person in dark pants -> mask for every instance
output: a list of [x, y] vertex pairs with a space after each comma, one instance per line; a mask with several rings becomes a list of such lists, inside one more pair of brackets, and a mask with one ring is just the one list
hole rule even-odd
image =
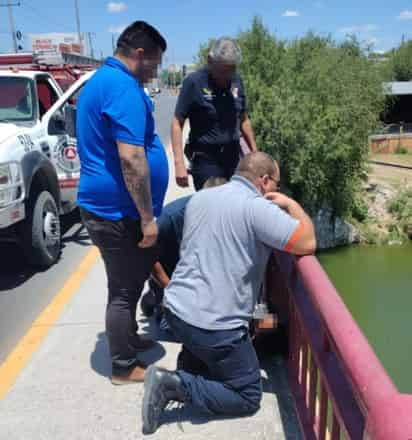
[[191, 163], [190, 172], [193, 178], [195, 190], [201, 189], [205, 181], [212, 176], [230, 179], [234, 172], [239, 161], [240, 149], [240, 133], [252, 152], [257, 150], [252, 127], [247, 111], [243, 83], [240, 77], [236, 72], [236, 68], [240, 60], [240, 50], [235, 41], [229, 38], [220, 38], [214, 44], [209, 53], [207, 66], [189, 75], [184, 81], [178, 99], [172, 124], [171, 134], [175, 165], [176, 183], [183, 187], [188, 186], [188, 173], [184, 160], [182, 138], [184, 121], [189, 118], [190, 124], [189, 140], [185, 148], [185, 153]]
[[262, 393], [259, 363], [248, 332], [248, 325], [252, 318], [269, 257], [274, 247], [297, 255], [314, 252], [316, 244], [313, 223], [297, 202], [278, 192], [280, 174], [276, 162], [268, 155], [262, 152], [255, 152], [244, 157], [240, 162], [235, 176], [225, 185], [195, 194], [186, 207], [184, 228], [179, 260], [171, 281], [165, 291], [164, 304], [167, 319], [173, 333], [182, 341], [183, 347], [178, 360], [178, 370], [173, 372], [153, 366], [146, 371], [142, 412], [144, 433], [154, 433], [159, 425], [162, 413], [168, 403], [172, 400], [190, 404], [205, 414], [235, 416], [252, 414], [259, 409]]
[[149, 282], [149, 291], [142, 296], [140, 304], [141, 309], [144, 314], [149, 317], [155, 315], [156, 319], [160, 325], [161, 330], [167, 330], [162, 310], [163, 290], [169, 283], [179, 258], [179, 250], [183, 231], [184, 213], [191, 196], [186, 196], [177, 199], [170, 203], [164, 206], [161, 216], [157, 219], [157, 223], [159, 231], [157, 246], [158, 249], [157, 258], [153, 266], [152, 273]]
[[128, 26], [118, 39], [116, 51], [90, 79], [80, 94], [77, 111], [77, 134], [81, 171], [78, 193], [78, 203], [83, 221], [93, 243], [98, 247], [104, 262], [108, 281], [108, 299], [106, 313], [106, 330], [112, 362], [112, 384], [124, 384], [143, 380], [145, 368], [136, 358], [138, 352], [149, 348], [153, 345], [153, 341], [143, 339], [137, 334], [136, 309], [144, 284], [148, 277], [156, 257], [155, 245], [158, 233], [155, 217], [160, 215], [168, 182], [168, 163], [164, 148], [160, 140], [155, 134], [151, 103], [142, 86], [154, 77], [166, 46], [166, 42], [156, 29], [144, 22], [138, 21]]
[[[158, 238], [158, 249], [157, 260], [154, 265], [151, 278], [149, 281], [149, 291], [141, 297], [141, 309], [146, 316], [152, 316], [154, 313], [160, 325], [160, 330], [168, 330], [167, 322], [164, 318], [162, 309], [163, 291], [168, 285], [178, 262], [180, 254], [180, 247], [183, 235], [184, 217], [186, 207], [192, 196], [186, 196], [177, 199], [164, 206], [161, 216], [157, 220], [159, 233]], [[219, 177], [210, 177], [202, 187], [206, 189], [225, 184], [227, 179]]]

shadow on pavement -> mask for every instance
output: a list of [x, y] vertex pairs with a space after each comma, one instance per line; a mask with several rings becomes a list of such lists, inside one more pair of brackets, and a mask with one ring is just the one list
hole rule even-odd
[[104, 332], [97, 333], [97, 338], [94, 350], [91, 354], [90, 359], [90, 364], [93, 370], [98, 374], [105, 377], [111, 377], [111, 361], [110, 356], [109, 349], [106, 336]]
[[[178, 424], [185, 422], [189, 422], [193, 425], [200, 425], [205, 424], [213, 420], [230, 420], [251, 417], [249, 416], [210, 416], [203, 414], [198, 411], [191, 405], [181, 406], [177, 403], [171, 407], [164, 412], [161, 417], [161, 425]], [[284, 437], [288, 440], [298, 440], [300, 437]], [[183, 427], [180, 428], [184, 431]]]
[[[285, 440], [299, 440], [302, 438], [299, 428], [299, 424], [294, 405], [294, 401], [290, 393], [287, 376], [285, 361], [280, 355], [273, 357], [267, 358], [261, 361], [261, 368], [264, 372], [262, 379], [263, 392], [266, 394], [272, 394], [275, 401], [273, 405], [277, 405], [279, 409], [280, 417]], [[179, 404], [175, 404], [168, 408], [162, 415], [161, 424], [165, 425], [185, 422], [189, 422], [193, 425], [199, 425], [204, 424], [212, 420], [229, 420], [235, 417], [225, 416], [210, 416], [199, 413], [196, 409], [189, 405], [183, 406], [179, 406]]]
[[91, 242], [88, 234], [85, 228], [82, 224], [78, 224], [74, 232], [69, 235], [65, 235], [62, 239], [62, 248], [64, 248], [66, 242], [67, 243], [73, 242], [82, 246], [90, 246]]
[[2, 256], [2, 263], [0, 269], [0, 292], [9, 290], [17, 287], [24, 283], [39, 271], [28, 265], [22, 251], [19, 246], [11, 244], [0, 244], [0, 253]]
[[[90, 361], [91, 368], [99, 375], [110, 378], [111, 376], [111, 361], [107, 339], [104, 332], [97, 333], [97, 338], [94, 350], [91, 354]], [[166, 352], [162, 345], [157, 342], [152, 349], [137, 353], [137, 358], [144, 363], [148, 365], [156, 362], [165, 356]]]
[[[2, 255], [2, 263], [0, 267], [0, 292], [13, 289], [23, 284], [38, 273], [46, 272], [49, 269], [38, 269], [28, 264], [21, 248], [18, 244], [10, 243], [0, 243], [0, 255]], [[75, 212], [68, 214], [62, 217], [61, 225], [63, 238], [62, 241], [62, 253], [67, 243], [73, 242], [82, 246], [90, 246], [91, 244], [87, 233], [83, 225], [79, 221], [79, 215]], [[55, 263], [58, 264], [59, 260]]]
[[262, 377], [263, 393], [273, 393], [276, 399], [279, 409], [281, 421], [286, 440], [301, 440], [301, 434], [299, 428], [299, 423], [295, 409], [294, 400], [291, 394], [287, 377], [287, 370], [286, 363], [283, 357], [276, 355], [275, 357], [267, 358], [261, 361], [261, 369], [266, 372], [267, 378]]

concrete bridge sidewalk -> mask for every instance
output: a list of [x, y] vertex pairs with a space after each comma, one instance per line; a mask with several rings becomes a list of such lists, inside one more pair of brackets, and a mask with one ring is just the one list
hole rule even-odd
[[[88, 270], [83, 268], [75, 277], [78, 287], [69, 301], [65, 303], [61, 314], [55, 322], [48, 321], [47, 313], [42, 321], [36, 321], [34, 325], [40, 333], [43, 327], [48, 329], [47, 334], [35, 351], [11, 388], [0, 402], [0, 438], [12, 440], [58, 440], [69, 439], [78, 440], [105, 439], [112, 440], [145, 438], [141, 431], [141, 406], [143, 394], [143, 384], [115, 386], [110, 383], [110, 361], [104, 330], [104, 314], [106, 298], [106, 279], [103, 265], [95, 249], [91, 247]], [[261, 410], [253, 417], [234, 419], [210, 419], [197, 415], [189, 408], [172, 407], [167, 413], [159, 430], [148, 438], [169, 440], [174, 439], [207, 440], [231, 438], [242, 439], [299, 439], [297, 424], [282, 362], [277, 358], [262, 365], [264, 396]], [[156, 347], [143, 355], [142, 360], [155, 363], [174, 370], [179, 345], [174, 343], [159, 341]], [[154, 321], [139, 316], [140, 330], [156, 338], [157, 331]], [[171, 172], [171, 189], [167, 198], [171, 200], [187, 192], [175, 187], [173, 174]], [[36, 344], [28, 338], [25, 346], [30, 352], [30, 343]]]

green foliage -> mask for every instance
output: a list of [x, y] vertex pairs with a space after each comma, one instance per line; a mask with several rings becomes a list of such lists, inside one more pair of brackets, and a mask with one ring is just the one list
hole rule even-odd
[[382, 233], [375, 225], [367, 223], [363, 223], [359, 225], [358, 224], [358, 228], [361, 232], [362, 238], [363, 236], [363, 241], [365, 244], [374, 245], [381, 245], [385, 243], [386, 241]]
[[412, 187], [407, 187], [406, 189], [399, 191], [395, 198], [391, 202], [389, 205], [389, 212], [396, 215], [400, 218], [407, 216], [412, 216]]
[[407, 187], [404, 189], [400, 190], [393, 200], [390, 203], [388, 209], [390, 213], [392, 213], [396, 220], [391, 224], [390, 229], [391, 231], [404, 238], [409, 232], [412, 227], [412, 187]]
[[161, 71], [160, 75], [160, 79], [163, 84], [169, 86], [178, 86], [182, 83], [183, 79], [182, 73], [181, 71], [173, 72], [169, 72], [169, 71], [165, 69]]
[[168, 83], [169, 74], [168, 70], [164, 69], [160, 72], [159, 78], [162, 83], [162, 84], [167, 85]]
[[181, 71], [178, 71], [174, 73], [173, 83], [175, 86], [179, 86], [182, 82], [183, 80], [183, 76]]
[[216, 40], [215, 38], [210, 38], [207, 43], [201, 44], [196, 57], [194, 57], [194, 64], [195, 62], [197, 68], [199, 68], [207, 64], [207, 60], [210, 49], [212, 45]]
[[412, 40], [407, 41], [403, 41], [398, 48], [394, 49], [387, 54], [388, 60], [384, 67], [386, 72], [386, 79], [393, 81], [408, 81], [412, 80]]
[[[242, 52], [241, 74], [245, 84], [249, 112], [259, 148], [273, 155], [280, 162], [282, 178], [294, 196], [311, 211], [326, 205], [332, 207], [337, 215], [353, 215], [359, 218], [366, 218], [368, 212], [356, 201], [362, 178], [366, 172], [366, 161], [368, 153], [368, 135], [378, 126], [380, 114], [384, 111], [385, 103], [382, 91], [382, 67], [369, 52], [362, 47], [355, 37], [351, 37], [341, 44], [334, 42], [331, 37], [322, 37], [309, 32], [305, 37], [291, 41], [282, 40], [271, 34], [259, 18], [254, 18], [251, 28], [236, 36]], [[200, 65], [205, 64], [211, 40], [206, 44], [201, 45], [195, 61]]]
[[364, 222], [368, 217], [368, 206], [365, 200], [361, 196], [360, 194], [357, 194], [354, 198], [352, 206], [352, 210], [351, 214], [353, 218], [360, 222]]
[[399, 143], [396, 148], [395, 151], [396, 154], [408, 154], [409, 150], [405, 147], [400, 143]]
[[274, 156], [280, 161], [282, 176], [296, 198], [312, 211], [325, 204], [332, 207], [337, 215], [349, 214], [354, 207], [354, 201], [365, 167], [368, 150], [368, 134], [377, 126], [380, 113], [384, 107], [381, 85], [381, 77], [376, 65], [353, 38], [339, 46], [329, 37], [321, 37], [309, 32], [305, 37], [290, 42], [282, 41], [270, 34], [257, 17], [253, 22], [251, 29], [240, 34], [238, 40], [242, 50], [241, 72], [245, 84], [249, 110], [255, 131], [258, 147]]

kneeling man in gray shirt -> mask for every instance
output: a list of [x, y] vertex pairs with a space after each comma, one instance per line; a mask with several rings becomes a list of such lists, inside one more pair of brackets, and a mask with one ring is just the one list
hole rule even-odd
[[259, 409], [262, 393], [259, 363], [248, 333], [248, 326], [253, 314], [269, 257], [274, 247], [298, 255], [309, 254], [315, 251], [316, 243], [313, 223], [297, 202], [278, 192], [280, 173], [278, 166], [272, 157], [262, 152], [255, 152], [244, 157], [240, 162], [236, 173], [229, 183], [219, 187], [200, 191], [192, 197], [186, 209], [180, 259], [165, 293], [164, 302], [166, 317], [172, 330], [183, 344], [178, 360], [178, 369], [174, 373], [151, 365], [145, 373], [145, 386], [143, 404], [143, 430], [146, 434], [155, 432], [159, 424], [161, 414], [171, 399], [193, 405], [201, 411], [210, 415], [226, 415], [231, 416], [252, 414]]

